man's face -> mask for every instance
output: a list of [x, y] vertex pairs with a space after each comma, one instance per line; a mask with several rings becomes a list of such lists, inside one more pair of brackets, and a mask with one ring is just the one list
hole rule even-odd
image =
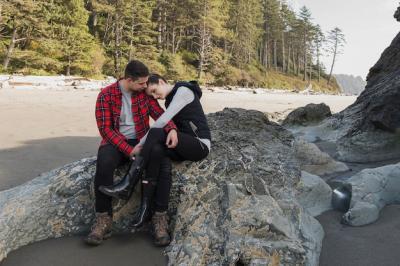
[[141, 91], [145, 89], [146, 89], [147, 86], [148, 76], [144, 77], [139, 77], [138, 79], [134, 80], [130, 78], [127, 79], [128, 86], [129, 90], [139, 92], [137, 91]]

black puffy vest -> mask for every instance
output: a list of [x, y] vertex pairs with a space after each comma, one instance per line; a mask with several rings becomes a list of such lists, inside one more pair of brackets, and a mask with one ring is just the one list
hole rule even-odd
[[[176, 83], [172, 90], [166, 98], [165, 103], [165, 107], [168, 108], [179, 87], [183, 86], [188, 88], [193, 91], [195, 96], [193, 101], [184, 107], [179, 113], [174, 116], [172, 120], [176, 125], [179, 131], [196, 137], [196, 133], [199, 138], [203, 138], [211, 140], [211, 136], [206, 117], [203, 110], [200, 100], [202, 93], [200, 87], [196, 81], [192, 81], [188, 82], [180, 82]], [[194, 126], [198, 129], [194, 129], [192, 125], [196, 125]]]

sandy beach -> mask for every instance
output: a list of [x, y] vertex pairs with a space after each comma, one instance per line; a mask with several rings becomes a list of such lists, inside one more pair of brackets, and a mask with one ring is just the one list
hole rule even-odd
[[[12, 148], [23, 145], [26, 141], [62, 137], [97, 137], [98, 133], [94, 117], [94, 109], [98, 91], [71, 90], [67, 91], [37, 90], [0, 90], [0, 118], [3, 124], [0, 134], [0, 149]], [[323, 102], [330, 106], [332, 112], [341, 111], [355, 100], [356, 96], [316, 95], [307, 95], [291, 93], [276, 93], [254, 94], [247, 92], [228, 91], [219, 93], [205, 92], [201, 100], [206, 113], [219, 111], [226, 107], [237, 107], [257, 110], [270, 113], [279, 112], [285, 112], [310, 103], [319, 103]]]
[[[97, 91], [74, 90], [66, 91], [37, 90], [0, 90], [0, 120], [2, 124], [0, 132], [0, 191], [20, 184], [33, 178], [41, 173], [85, 157], [96, 155], [100, 139], [94, 115], [95, 104], [98, 93]], [[219, 111], [226, 107], [236, 107], [259, 110], [263, 112], [274, 113], [286, 113], [298, 107], [311, 103], [319, 103], [324, 102], [331, 107], [332, 112], [338, 112], [356, 100], [355, 96], [307, 95], [289, 93], [277, 93], [255, 94], [244, 92], [227, 91], [223, 93], [217, 93], [205, 92], [202, 101], [206, 113]]]
[[[94, 107], [98, 92], [78, 90], [62, 91], [40, 90], [4, 90], [0, 91], [0, 119], [2, 123], [0, 133], [0, 190], [4, 190], [21, 184], [35, 177], [41, 173], [88, 156], [96, 155], [98, 146], [100, 140], [94, 117]], [[144, 233], [114, 237], [97, 248], [90, 248], [83, 245], [81, 236], [47, 240], [27, 246], [10, 253], [8, 258], [0, 264], [5, 266], [30, 265], [110, 265], [117, 263], [121, 265], [162, 265], [166, 263], [161, 249], [152, 247], [150, 236]], [[320, 265], [398, 265], [400, 254], [395, 251], [400, 242], [400, 206], [388, 206], [384, 210], [380, 219], [375, 224], [358, 228], [348, 227], [340, 224], [340, 213], [333, 211], [327, 212], [317, 218], [325, 228], [326, 235], [321, 256]], [[332, 112], [339, 112], [355, 101], [356, 96], [307, 95], [288, 93], [269, 93], [255, 94], [229, 91], [214, 93], [205, 91], [202, 101], [206, 113], [219, 111], [226, 107], [238, 107], [258, 110], [270, 113], [284, 113], [309, 103], [325, 103], [331, 107]]]

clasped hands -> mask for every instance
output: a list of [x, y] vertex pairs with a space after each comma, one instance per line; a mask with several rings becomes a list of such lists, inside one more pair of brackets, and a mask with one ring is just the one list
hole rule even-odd
[[[169, 132], [166, 139], [166, 143], [165, 143], [168, 148], [174, 148], [176, 147], [178, 143], [178, 139], [177, 132], [175, 129], [173, 129], [169, 131]], [[140, 153], [142, 149], [142, 145], [138, 144], [134, 147], [134, 148], [130, 154], [130, 157], [134, 160], [136, 155]]]

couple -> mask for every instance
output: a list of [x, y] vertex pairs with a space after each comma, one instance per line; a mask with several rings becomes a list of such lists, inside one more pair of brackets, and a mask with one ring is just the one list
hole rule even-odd
[[[171, 160], [180, 161], [188, 160], [197, 161], [204, 159], [210, 151], [211, 137], [206, 118], [199, 99], [203, 93], [196, 82], [179, 82], [172, 86], [168, 84], [164, 78], [156, 74], [150, 74], [148, 69], [141, 61], [133, 60], [127, 64], [123, 78], [101, 90], [98, 96], [96, 104], [96, 118], [99, 131], [103, 139], [99, 147], [94, 181], [96, 220], [85, 240], [87, 244], [96, 245], [101, 244], [103, 240], [111, 236], [112, 218], [112, 197], [126, 200], [130, 198], [136, 184], [142, 179], [142, 197], [139, 209], [136, 213], [132, 226], [138, 228], [151, 218], [153, 230], [154, 243], [158, 246], [164, 246], [170, 244], [170, 238], [168, 230], [168, 217], [167, 213], [170, 190], [172, 182], [171, 175]], [[129, 169], [127, 173], [120, 182], [113, 184], [113, 175], [116, 168], [122, 164], [131, 161]], [[166, 112], [159, 105], [156, 99], [165, 99]], [[156, 121], [153, 125], [149, 128], [149, 115]]]

